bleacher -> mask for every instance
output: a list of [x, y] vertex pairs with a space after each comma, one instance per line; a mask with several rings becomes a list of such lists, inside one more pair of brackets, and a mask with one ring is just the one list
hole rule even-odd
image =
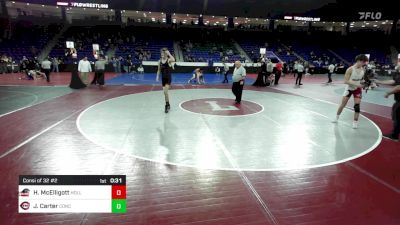
[[45, 47], [49, 40], [60, 30], [61, 26], [57, 24], [46, 26], [36, 26], [25, 22], [21, 22], [16, 24], [10, 39], [3, 38], [0, 47], [0, 55], [3, 54], [10, 56], [17, 61], [21, 60], [24, 55], [29, 58], [36, 57], [40, 54], [41, 50]]
[[[201, 43], [197, 42], [192, 44], [194, 48], [188, 48], [182, 47], [184, 48], [183, 53], [185, 59], [191, 58], [197, 62], [205, 62], [211, 60], [214, 62], [221, 62], [227, 59], [227, 61], [232, 62], [238, 60], [244, 61], [245, 57], [241, 57], [238, 51], [232, 43], [220, 43], [216, 42], [210, 43], [211, 42], [205, 43]], [[227, 53], [228, 49], [232, 51], [232, 55]]]
[[[78, 58], [87, 57], [89, 61], [94, 61], [93, 51], [92, 44], [96, 43], [100, 45], [100, 49], [105, 53], [106, 53], [111, 43], [107, 43], [108, 39], [112, 37], [114, 32], [119, 31], [112, 27], [108, 27], [105, 29], [102, 27], [70, 27], [63, 35], [55, 46], [50, 53], [49, 56], [64, 59], [64, 63], [69, 63], [70, 59], [65, 58], [66, 41], [74, 41], [76, 50], [77, 50]], [[104, 30], [109, 31], [105, 34]]]
[[291, 45], [293, 50], [305, 60], [309, 62], [315, 66], [321, 66], [316, 63], [312, 63], [317, 60], [320, 59], [324, 62], [322, 66], [323, 66], [324, 66], [325, 62], [337, 64], [336, 63], [341, 63], [341, 59], [338, 58], [328, 50], [328, 49], [315, 44], [315, 45], [301, 43], [297, 42], [294, 42], [289, 45]]
[[[361, 54], [370, 54], [371, 58], [370, 60], [374, 60], [379, 64], [391, 64], [390, 53], [390, 39], [383, 32], [379, 32], [364, 30], [360, 30], [362, 31], [353, 32], [344, 37], [343, 36], [337, 37], [335, 42], [329, 43], [331, 44], [330, 48], [336, 53], [352, 64], [356, 55]], [[380, 42], [375, 42], [375, 40], [380, 40]]]
[[385, 50], [371, 47], [369, 48], [358, 48], [352, 47], [354, 48], [347, 47], [349, 48], [336, 48], [332, 50], [346, 60], [351, 63], [353, 62], [355, 57], [359, 54], [368, 54], [372, 55], [370, 60], [373, 60], [380, 64], [391, 64], [390, 54], [389, 53], [389, 49], [388, 49], [385, 54]]
[[143, 51], [150, 52], [151, 58], [146, 60], [157, 61], [160, 57], [160, 48], [167, 47], [173, 55], [173, 43], [172, 39], [165, 39], [157, 38], [160, 34], [155, 34], [148, 31], [148, 35], [144, 36], [141, 29], [128, 27], [122, 28], [119, 26], [106, 26], [84, 27], [74, 26], [76, 27], [70, 27], [59, 41], [56, 47], [52, 49], [50, 56], [64, 58], [64, 62], [67, 63], [72, 60], [65, 58], [65, 41], [74, 41], [78, 56], [80, 58], [87, 56], [89, 61], [95, 61], [93, 54], [92, 44], [99, 44], [101, 52], [106, 55], [109, 50], [115, 51], [113, 56], [126, 58], [131, 55], [133, 64], [140, 64], [142, 60], [139, 56]]
[[286, 62], [290, 62], [294, 61], [298, 59], [295, 55], [291, 54], [287, 54], [288, 52], [283, 46], [279, 46], [279, 44], [272, 42], [267, 42], [267, 47], [265, 41], [257, 40], [240, 40], [239, 43], [242, 48], [246, 53], [253, 61], [257, 61], [260, 57], [260, 48], [266, 48], [267, 50], [267, 57], [271, 59], [272, 61], [276, 61], [280, 60]]
[[132, 56], [132, 62], [135, 64], [140, 64], [142, 60], [141, 61], [137, 54], [141, 51], [146, 51], [150, 52], [150, 58], [146, 59], [148, 61], [156, 61], [160, 59], [160, 49], [166, 47], [167, 47], [172, 54], [174, 54], [173, 44], [172, 40], [153, 39], [149, 40], [144, 37], [135, 37], [135, 43], [130, 42], [130, 43], [119, 44], [114, 56], [126, 58], [130, 55]]

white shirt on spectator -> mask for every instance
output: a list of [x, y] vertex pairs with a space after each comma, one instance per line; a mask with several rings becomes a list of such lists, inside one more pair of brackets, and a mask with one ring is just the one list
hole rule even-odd
[[51, 69], [51, 65], [52, 63], [48, 60], [44, 60], [41, 64], [42, 69]]
[[304, 73], [304, 66], [302, 64], [298, 64], [297, 67], [297, 71], [302, 73], [303, 71]]
[[92, 72], [92, 69], [89, 61], [88, 60], [84, 61], [86, 60], [81, 60], [79, 61], [78, 70], [80, 72]]
[[328, 70], [331, 72], [329, 73], [333, 73], [335, 68], [336, 67], [332, 64], [330, 64], [328, 68]]

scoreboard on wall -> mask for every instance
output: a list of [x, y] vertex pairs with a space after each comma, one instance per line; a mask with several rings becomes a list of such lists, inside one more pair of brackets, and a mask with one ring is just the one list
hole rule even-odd
[[19, 213], [126, 213], [126, 175], [19, 175], [18, 200], [18, 208]]

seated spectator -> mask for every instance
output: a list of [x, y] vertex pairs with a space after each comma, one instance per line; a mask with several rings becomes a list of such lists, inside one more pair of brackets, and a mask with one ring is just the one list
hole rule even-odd
[[8, 63], [10, 68], [10, 72], [13, 73], [15, 72], [15, 66], [14, 68], [15, 64], [15, 60], [14, 62], [12, 57], [9, 57], [8, 59]]
[[219, 67], [215, 67], [215, 73], [217, 74], [221, 74], [221, 69]]
[[5, 54], [1, 56], [0, 59], [0, 74], [7, 73], [7, 66], [8, 62], [8, 58]]
[[138, 73], [143, 74], [144, 73], [144, 69], [142, 65], [143, 64], [140, 64], [137, 70]]

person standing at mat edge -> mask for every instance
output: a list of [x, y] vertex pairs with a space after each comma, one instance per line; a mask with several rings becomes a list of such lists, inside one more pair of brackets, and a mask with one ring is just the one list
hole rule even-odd
[[283, 67], [283, 63], [280, 61], [276, 64], [275, 68], [276, 66], [276, 74], [275, 81], [275, 85], [278, 85], [279, 84], [279, 80], [282, 74]]
[[236, 98], [235, 100], [237, 104], [240, 104], [242, 98], [242, 94], [244, 85], [244, 81], [246, 76], [246, 71], [244, 67], [242, 65], [240, 61], [235, 61], [235, 68], [233, 74], [232, 81], [233, 79], [232, 91]]
[[88, 77], [90, 72], [92, 72], [92, 69], [90, 63], [87, 59], [87, 57], [84, 57], [83, 59], [79, 61], [78, 68], [78, 72], [80, 73], [80, 77], [83, 83], [87, 86], [89, 85], [89, 77]]
[[50, 75], [51, 67], [52, 63], [50, 62], [48, 58], [46, 58], [43, 62], [42, 60], [41, 67], [43, 72], [45, 73], [47, 82], [50, 82]]
[[327, 84], [328, 84], [332, 83], [332, 74], [333, 74], [335, 69], [335, 65], [334, 65], [331, 63], [328, 67], [328, 80]]
[[400, 128], [400, 65], [398, 65], [394, 74], [393, 75], [393, 79], [391, 80], [387, 80], [383, 81], [375, 80], [374, 82], [378, 84], [382, 84], [395, 85], [395, 87], [390, 91], [385, 94], [385, 98], [387, 98], [391, 95], [394, 94], [395, 103], [393, 104], [392, 109], [393, 130], [391, 134], [387, 134], [383, 135], [383, 136], [392, 140], [397, 141], [399, 140]]
[[161, 72], [161, 77], [164, 94], [165, 100], [165, 113], [168, 113], [170, 109], [169, 95], [168, 92], [170, 88], [172, 77], [171, 73], [173, 68], [173, 63], [175, 62], [175, 58], [171, 55], [167, 48], [162, 48], [161, 51], [161, 57], [158, 64], [158, 68], [156, 80], [159, 81], [159, 77]]
[[103, 86], [104, 84], [104, 79], [105, 67], [108, 62], [104, 57], [103, 55], [100, 55], [98, 60], [95, 63], [95, 75], [91, 83], [91, 84]]
[[296, 85], [304, 85], [300, 82], [302, 81], [302, 77], [304, 72], [304, 67], [302, 63], [301, 62], [297, 64], [297, 72]]
[[336, 123], [338, 122], [340, 115], [351, 97], [352, 95], [354, 98], [354, 114], [353, 129], [358, 129], [358, 122], [360, 111], [360, 106], [362, 95], [362, 90], [363, 86], [361, 83], [364, 77], [365, 71], [364, 67], [368, 62], [368, 57], [362, 54], [355, 57], [356, 62], [353, 66], [349, 67], [346, 71], [344, 79], [344, 83], [347, 84], [345, 91], [343, 95], [342, 101], [337, 111], [337, 115], [333, 122]]
[[229, 66], [225, 60], [223, 63], [224, 77], [224, 79], [222, 83], [229, 83], [228, 80]]

